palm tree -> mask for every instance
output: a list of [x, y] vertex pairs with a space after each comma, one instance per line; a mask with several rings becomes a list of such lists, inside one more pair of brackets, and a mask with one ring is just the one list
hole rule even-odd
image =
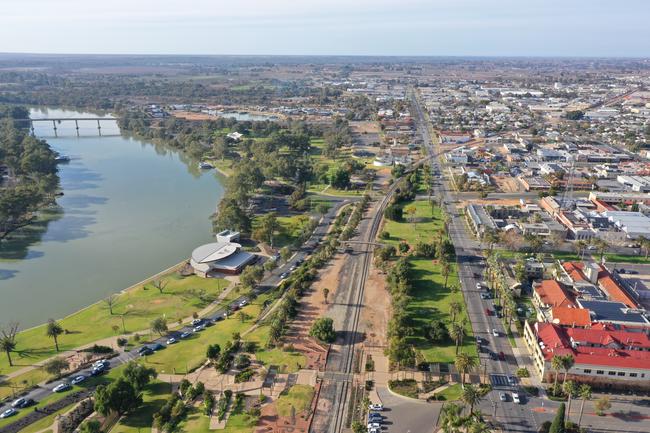
[[443, 261], [442, 259], [440, 263], [441, 267], [441, 275], [443, 275], [445, 279], [444, 282], [444, 289], [446, 290], [448, 282], [448, 278], [451, 272], [451, 265], [445, 258]]
[[461, 396], [462, 401], [470, 406], [470, 415], [473, 415], [473, 410], [474, 406], [480, 402], [483, 398], [481, 394], [477, 388], [473, 384], [469, 384], [464, 387]]
[[455, 323], [457, 315], [461, 313], [462, 311], [462, 305], [460, 302], [456, 301], [452, 301], [449, 305], [449, 312], [451, 315], [451, 321]]
[[566, 383], [568, 371], [572, 368], [575, 363], [575, 361], [572, 355], [568, 354], [569, 355], [562, 356], [562, 367], [564, 371], [563, 383], [563, 387], [565, 383]]
[[463, 339], [466, 334], [464, 323], [459, 323], [455, 322], [451, 324], [449, 331], [450, 336], [455, 342], [455, 353], [458, 354], [459, 348], [462, 344]]
[[486, 422], [481, 421], [480, 417], [476, 417], [470, 421], [467, 428], [467, 433], [488, 433], [493, 432], [491, 428]]
[[460, 405], [453, 403], [448, 403], [443, 406], [440, 420], [440, 424], [441, 428], [444, 433], [460, 433], [463, 431], [463, 427], [465, 423], [465, 419], [461, 416], [462, 408]]
[[4, 351], [6, 355], [8, 360], [9, 366], [13, 366], [11, 355], [11, 352], [15, 350], [17, 344], [16, 341], [16, 336], [18, 328], [18, 323], [12, 323], [8, 327], [1, 330], [0, 341], [0, 350]]
[[554, 377], [553, 394], [556, 395], [557, 386], [557, 382], [559, 373], [559, 370], [563, 368], [563, 364], [562, 357], [557, 355], [554, 355], [551, 361], [551, 366], [554, 371]]
[[47, 324], [46, 331], [46, 335], [54, 340], [56, 351], [59, 352], [58, 340], [58, 336], [64, 332], [63, 328], [53, 319], [50, 319]]
[[578, 394], [582, 400], [581, 405], [579, 418], [578, 423], [578, 429], [580, 426], [584, 408], [584, 405], [586, 400], [590, 400], [592, 396], [592, 390], [590, 386], [586, 384], [584, 384], [580, 386], [578, 390]]
[[464, 389], [465, 377], [466, 373], [472, 370], [478, 366], [478, 362], [477, 358], [465, 353], [460, 352], [456, 357], [455, 362], [455, 366], [459, 373], [461, 373], [461, 384]]
[[577, 385], [572, 381], [571, 380], [563, 382], [563, 390], [565, 394], [566, 394], [568, 398], [568, 402], [566, 414], [566, 421], [570, 421], [570, 413], [571, 409], [572, 397], [577, 394], [578, 390]]

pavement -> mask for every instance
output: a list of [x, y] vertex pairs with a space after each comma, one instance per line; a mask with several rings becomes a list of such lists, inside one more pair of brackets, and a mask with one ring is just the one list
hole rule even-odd
[[435, 430], [443, 404], [439, 402], [429, 403], [401, 396], [393, 393], [386, 387], [378, 387], [377, 392], [379, 397], [385, 408], [381, 413], [384, 419], [382, 432], [426, 433], [430, 433]]

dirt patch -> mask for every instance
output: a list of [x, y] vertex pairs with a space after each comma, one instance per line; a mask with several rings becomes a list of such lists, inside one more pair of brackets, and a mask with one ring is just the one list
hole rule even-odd
[[321, 384], [317, 383], [315, 388], [314, 397], [311, 402], [309, 409], [298, 413], [293, 417], [288, 416], [284, 417], [279, 415], [276, 405], [276, 402], [266, 405], [262, 408], [258, 424], [253, 431], [256, 433], [307, 433], [313, 417], [318, 399], [318, 396]]
[[350, 123], [350, 128], [353, 133], [360, 133], [358, 134], [368, 133], [379, 134], [380, 130], [378, 122], [372, 121], [354, 121]]
[[383, 347], [387, 345], [387, 341], [386, 337], [387, 331], [388, 321], [391, 315], [391, 301], [388, 293], [385, 279], [385, 275], [381, 274], [379, 270], [373, 266], [371, 266], [364, 290], [364, 307], [361, 312], [361, 331], [365, 332], [366, 338], [364, 344], [367, 346], [378, 346]]
[[303, 354], [307, 359], [307, 365], [300, 367], [324, 371], [327, 355], [327, 348], [308, 335], [310, 329], [316, 318], [323, 317], [329, 306], [325, 303], [324, 288], [329, 289], [328, 300], [333, 299], [339, 283], [339, 278], [345, 255], [336, 255], [334, 259], [319, 273], [319, 277], [312, 285], [300, 300], [299, 312], [297, 316], [291, 323], [284, 340], [286, 345], [293, 345], [294, 349]]
[[516, 179], [511, 177], [493, 176], [492, 178], [497, 185], [497, 187], [500, 191], [505, 193], [522, 192], [524, 191], [523, 185]]

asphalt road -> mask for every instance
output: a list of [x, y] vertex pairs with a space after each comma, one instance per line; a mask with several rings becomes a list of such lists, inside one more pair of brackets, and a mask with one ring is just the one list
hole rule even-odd
[[[484, 300], [480, 298], [481, 291], [476, 286], [481, 280], [485, 266], [484, 259], [481, 255], [482, 249], [470, 234], [466, 227], [464, 218], [456, 209], [452, 192], [444, 178], [437, 158], [432, 158], [430, 162], [434, 179], [439, 175], [443, 181], [434, 183], [434, 196], [443, 198], [443, 206], [450, 217], [449, 236], [455, 247], [462, 292], [465, 299], [467, 311], [474, 333], [488, 343], [484, 347], [496, 354], [503, 353], [504, 360], [492, 360], [488, 351], [480, 354], [481, 371], [485, 370], [488, 374], [515, 375], [517, 363], [511, 346], [506, 336], [504, 327], [500, 319], [493, 315], [486, 315], [486, 308], [494, 310], [492, 300]], [[502, 424], [504, 431], [533, 432], [537, 431], [536, 422], [529, 410], [516, 410], [507, 403], [502, 403], [499, 399], [499, 390], [494, 390], [486, 396], [491, 408], [496, 403], [496, 419]], [[439, 147], [435, 149], [427, 127], [425, 117], [419, 104], [413, 97], [413, 104], [417, 110], [416, 119], [419, 131], [430, 154], [437, 155], [440, 151]], [[497, 330], [498, 336], [493, 335], [492, 330]]]
[[[252, 292], [257, 296], [277, 286], [282, 280], [280, 275], [288, 271], [299, 262], [303, 261], [311, 252], [310, 245], [317, 245], [326, 233], [341, 206], [357, 199], [349, 199], [330, 197], [324, 197], [333, 204], [327, 213], [323, 215], [311, 236], [289, 261], [272, 271]], [[183, 345], [183, 339], [179, 336], [185, 332], [194, 332], [193, 326], [187, 326], [170, 332], [165, 336], [154, 340], [147, 344], [126, 352], [122, 352], [117, 356], [108, 360], [108, 370], [119, 366], [140, 357], [139, 349], [144, 346], [152, 347], [158, 344], [166, 348], [169, 337], [173, 337], [178, 341], [176, 345]], [[92, 366], [75, 372], [60, 380], [52, 382], [46, 386], [33, 389], [20, 397], [33, 399], [37, 402], [53, 393], [52, 389], [62, 383], [67, 383], [74, 377], [82, 375], [90, 378]], [[201, 318], [203, 324], [211, 324], [223, 319], [227, 313], [226, 308], [220, 308], [208, 316]], [[237, 309], [243, 304], [249, 301], [249, 296], [240, 296], [229, 305], [230, 310]], [[10, 424], [0, 429], [0, 433], [16, 431]], [[10, 402], [0, 407], [0, 413], [9, 408]], [[32, 407], [24, 409], [17, 409], [22, 410], [34, 411]]]

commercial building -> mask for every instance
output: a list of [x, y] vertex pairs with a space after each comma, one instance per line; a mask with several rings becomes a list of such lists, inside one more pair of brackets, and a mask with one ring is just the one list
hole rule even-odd
[[190, 263], [196, 275], [207, 278], [214, 274], [239, 274], [243, 268], [257, 259], [257, 256], [241, 250], [241, 245], [237, 243], [225, 241], [206, 244], [199, 247], [193, 251], [190, 259]]

